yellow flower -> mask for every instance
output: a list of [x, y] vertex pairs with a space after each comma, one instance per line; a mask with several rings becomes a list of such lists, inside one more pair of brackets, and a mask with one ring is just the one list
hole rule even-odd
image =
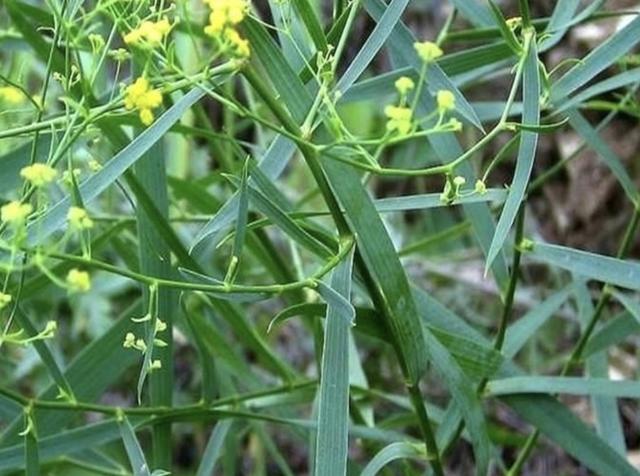
[[160, 360], [156, 359], [152, 361], [149, 368], [150, 371], [162, 369], [162, 364]]
[[436, 44], [429, 41], [419, 42], [414, 43], [414, 47], [419, 56], [424, 63], [429, 63], [442, 56], [443, 52], [440, 47]]
[[36, 187], [40, 187], [54, 181], [57, 176], [57, 171], [48, 165], [40, 163], [35, 163], [21, 169], [20, 174], [22, 177]]
[[209, 16], [209, 24], [205, 27], [204, 32], [208, 35], [214, 37], [218, 36], [224, 30], [226, 21], [225, 23], [226, 18], [222, 15], [213, 11]]
[[81, 230], [89, 229], [93, 227], [93, 222], [86, 212], [86, 210], [80, 207], [72, 206], [69, 210], [67, 214], [67, 218], [71, 226], [76, 229]]
[[384, 111], [388, 119], [387, 124], [387, 130], [392, 131], [397, 130], [401, 135], [405, 135], [409, 133], [412, 127], [412, 112], [410, 108], [406, 107], [388, 105]]
[[447, 90], [439, 90], [437, 93], [436, 98], [438, 110], [442, 113], [455, 109], [455, 96], [451, 91]]
[[30, 204], [26, 203], [22, 203], [18, 201], [12, 201], [5, 205], [0, 208], [0, 217], [3, 222], [8, 223], [18, 224], [23, 222], [32, 212], [33, 208]]
[[244, 20], [249, 9], [249, 5], [247, 0], [205, 0], [211, 10], [209, 17], [209, 24], [205, 26], [204, 31], [206, 35], [216, 38], [222, 37], [228, 44], [237, 56], [247, 58], [250, 54], [249, 42], [241, 37], [235, 27]]
[[143, 21], [139, 26], [128, 33], [123, 37], [126, 44], [138, 45], [145, 43], [151, 46], [156, 46], [160, 44], [171, 29], [171, 25], [166, 17], [156, 22], [150, 21]]
[[25, 98], [24, 93], [18, 88], [11, 86], [6, 86], [4, 87], [0, 87], [0, 100], [4, 101], [10, 104], [15, 105], [22, 103]]
[[66, 282], [71, 292], [86, 292], [90, 290], [91, 286], [91, 282], [89, 274], [87, 272], [76, 269], [78, 268], [74, 268], [69, 271], [66, 278]]
[[400, 95], [405, 96], [408, 91], [412, 90], [415, 86], [414, 82], [410, 77], [402, 76], [395, 81], [395, 86]]
[[126, 109], [138, 109], [141, 122], [145, 125], [149, 125], [153, 122], [154, 118], [152, 110], [158, 107], [162, 104], [162, 95], [158, 89], [151, 89], [147, 79], [143, 77], [139, 77], [136, 81], [125, 89], [125, 93], [124, 104]]
[[248, 40], [242, 38], [236, 30], [232, 29], [226, 29], [225, 32], [225, 37], [235, 52], [237, 56], [245, 58], [250, 56], [250, 51], [249, 44]]
[[13, 297], [9, 294], [5, 294], [7, 293], [0, 292], [0, 309], [4, 308], [11, 303]]

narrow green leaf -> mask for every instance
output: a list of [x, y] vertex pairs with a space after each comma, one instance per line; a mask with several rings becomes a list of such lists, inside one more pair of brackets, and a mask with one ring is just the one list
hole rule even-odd
[[309, 0], [293, 0], [293, 4], [305, 25], [306, 28], [318, 51], [326, 51], [328, 47], [327, 40], [319, 20]]
[[570, 124], [574, 129], [582, 138], [589, 147], [595, 151], [617, 179], [631, 202], [636, 203], [639, 199], [639, 194], [633, 180], [629, 175], [624, 166], [620, 158], [600, 136], [597, 130], [593, 128], [585, 118], [575, 109], [570, 109], [568, 113]]
[[559, 0], [555, 6], [550, 20], [544, 32], [549, 35], [541, 41], [540, 47], [540, 51], [544, 51], [558, 43], [562, 38], [568, 29], [568, 25], [575, 13], [580, 3], [580, 0]]
[[119, 426], [121, 435], [134, 476], [151, 476], [151, 472], [143, 451], [137, 438], [134, 430], [126, 416], [124, 414], [119, 417]]
[[495, 22], [498, 26], [501, 34], [506, 43], [512, 51], [514, 53], [517, 55], [521, 54], [522, 49], [516, 38], [514, 33], [507, 23], [499, 8], [492, 0], [488, 0], [488, 3], [491, 8], [491, 11], [495, 20]]
[[[192, 255], [197, 253], [200, 248], [204, 245], [206, 239], [218, 235], [231, 225], [237, 214], [239, 199], [238, 195], [234, 194], [230, 199], [223, 204], [212, 218], [199, 232], [195, 238], [190, 250]], [[288, 163], [296, 149], [296, 144], [285, 137], [280, 135], [275, 138], [260, 161], [258, 166], [267, 177], [274, 179], [280, 175]], [[252, 179], [249, 179], [249, 183], [252, 183]]]
[[217, 422], [214, 428], [200, 460], [196, 474], [196, 476], [208, 476], [214, 473], [215, 467], [222, 453], [224, 442], [234, 423], [233, 419]]
[[322, 357], [320, 384], [318, 392], [318, 405], [316, 446], [314, 468], [314, 475], [319, 476], [331, 476], [346, 473], [347, 463], [349, 418], [349, 332], [355, 316], [355, 311], [349, 301], [351, 289], [351, 281], [353, 262], [353, 249], [332, 273], [331, 287], [324, 285], [318, 289], [327, 303], [327, 309]]
[[538, 428], [542, 433], [565, 449], [570, 454], [597, 474], [616, 476], [628, 476], [640, 474], [626, 459], [620, 455], [560, 403], [556, 399], [528, 394], [504, 396], [501, 399], [516, 411], [528, 422]]
[[392, 0], [380, 17], [376, 18], [377, 24], [364, 44], [345, 72], [341, 77], [337, 84], [336, 89], [342, 93], [348, 90], [362, 74], [382, 47], [400, 19], [410, 0]]
[[599, 395], [612, 396], [618, 398], [640, 398], [640, 382], [612, 380], [604, 378], [558, 377], [550, 377], [529, 376], [525, 377], [515, 377], [489, 381], [485, 391], [487, 395], [494, 396], [527, 393], [543, 393], [552, 395], [556, 393], [578, 395]]
[[[617, 398], [608, 396], [592, 395], [591, 400], [592, 409], [595, 415], [596, 429], [601, 438], [605, 441], [621, 455], [626, 456], [627, 452], [622, 424], [619, 412]], [[584, 332], [595, 311], [586, 282], [580, 279], [576, 279], [575, 299], [577, 304], [582, 330]], [[609, 367], [608, 356], [606, 352], [600, 352], [586, 358], [586, 370], [589, 377], [594, 378], [609, 378]]]
[[482, 1], [476, 0], [452, 0], [453, 5], [459, 10], [462, 16], [472, 24], [481, 27], [493, 26], [495, 24], [488, 9], [484, 5]]
[[595, 332], [589, 340], [585, 348], [584, 354], [586, 358], [601, 351], [606, 351], [609, 347], [617, 345], [633, 335], [640, 333], [640, 325], [636, 319], [627, 311], [626, 310], [604, 323], [600, 329]]
[[553, 85], [551, 89], [551, 100], [556, 104], [560, 104], [573, 92], [584, 85], [599, 73], [604, 70], [633, 48], [633, 47], [640, 39], [640, 16], [636, 16], [636, 18], [592, 51], [581, 61], [557, 81]]
[[405, 442], [399, 442], [397, 443], [393, 443], [381, 449], [365, 467], [361, 473], [361, 476], [374, 476], [380, 472], [385, 466], [392, 462], [397, 460], [408, 459], [425, 460], [424, 448], [414, 444]]
[[634, 319], [640, 324], [640, 303], [639, 303], [626, 294], [612, 289], [611, 293], [627, 310]]
[[526, 254], [549, 265], [559, 267], [588, 278], [630, 289], [640, 290], [640, 264], [629, 260], [624, 260], [556, 245], [540, 243], [535, 243], [531, 252]]
[[543, 326], [566, 301], [574, 290], [572, 284], [552, 295], [544, 301], [536, 306], [507, 329], [503, 351], [504, 355], [512, 359], [522, 348], [526, 342], [530, 339], [541, 326]]
[[[506, 240], [525, 195], [532, 169], [535, 157], [538, 136], [535, 132], [522, 131], [514, 176], [508, 195], [495, 231], [487, 257], [486, 264], [487, 269], [500, 252]], [[539, 124], [540, 104], [540, 83], [536, 43], [535, 38], [531, 36], [523, 66], [523, 111], [522, 120], [523, 124], [535, 125]]]
[[640, 68], [636, 68], [615, 75], [597, 83], [583, 90], [558, 106], [554, 110], [554, 115], [566, 110], [578, 107], [593, 97], [599, 96], [604, 93], [618, 89], [628, 85], [636, 83], [640, 81]]

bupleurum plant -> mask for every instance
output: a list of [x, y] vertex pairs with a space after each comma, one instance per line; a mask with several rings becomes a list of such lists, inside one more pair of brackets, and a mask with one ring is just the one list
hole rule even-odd
[[[638, 475], [637, 337], [640, 307], [638, 153], [631, 133], [616, 142], [609, 131], [638, 129], [640, 16], [617, 2], [535, 2], [362, 0], [6, 0], [0, 3], [0, 357], [0, 474], [210, 475], [541, 474]], [[599, 181], [576, 186], [595, 174]]]

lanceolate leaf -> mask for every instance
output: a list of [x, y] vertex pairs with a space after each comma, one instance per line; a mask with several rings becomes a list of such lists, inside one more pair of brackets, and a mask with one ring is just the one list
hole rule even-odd
[[536, 259], [567, 270], [581, 276], [626, 288], [636, 290], [640, 289], [640, 264], [632, 261], [619, 259], [561, 246], [541, 243], [535, 243], [529, 256]]
[[341, 77], [336, 87], [337, 90], [342, 92], [347, 91], [366, 69], [377, 53], [382, 47], [388, 37], [392, 32], [394, 28], [408, 4], [410, 0], [393, 0], [385, 10], [378, 20], [376, 26], [369, 37], [352, 62], [347, 70]]
[[[527, 189], [535, 157], [538, 137], [537, 133], [529, 131], [522, 131], [514, 175], [504, 207], [496, 228], [487, 257], [486, 268], [487, 270], [502, 248], [515, 219]], [[522, 123], [526, 124], [535, 125], [539, 123], [540, 105], [540, 83], [537, 52], [535, 37], [532, 37], [523, 64], [523, 108]]]
[[327, 310], [318, 401], [317, 431], [314, 472], [315, 476], [330, 476], [338, 474], [346, 474], [347, 462], [349, 415], [349, 332], [356, 313], [349, 302], [351, 288], [353, 252], [350, 252], [346, 259], [334, 270], [331, 280], [331, 287], [326, 289], [337, 296], [328, 297], [328, 293], [320, 291], [327, 302]]
[[551, 91], [551, 98], [555, 104], [561, 105], [572, 92], [586, 84], [590, 80], [625, 54], [640, 40], [640, 16], [636, 16], [632, 21], [621, 30], [616, 33], [590, 53], [568, 72], [553, 84]]

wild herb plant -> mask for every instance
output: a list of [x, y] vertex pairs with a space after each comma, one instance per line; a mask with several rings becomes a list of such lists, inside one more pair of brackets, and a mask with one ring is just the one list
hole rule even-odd
[[[640, 397], [638, 381], [611, 379], [607, 352], [628, 344], [640, 321], [640, 265], [630, 258], [640, 217], [636, 150], [629, 167], [600, 133], [612, 120], [638, 121], [640, 72], [632, 50], [640, 40], [640, 19], [635, 12], [603, 9], [603, 1], [560, 0], [549, 16], [532, 17], [535, 5], [451, 0], [435, 31], [415, 33], [403, 23], [404, 16], [433, 10], [435, 3], [404, 0], [204, 0], [46, 0], [4, 0], [0, 5], [0, 149], [2, 284], [1, 293], [0, 473], [6, 474], [379, 474], [521, 474], [542, 444], [559, 448], [596, 475], [638, 475], [628, 457], [618, 400]], [[585, 149], [593, 149], [626, 196], [624, 234], [609, 237], [619, 249], [615, 257], [544, 242], [529, 205]], [[547, 61], [574, 28], [623, 19], [615, 33], [583, 56]], [[462, 275], [446, 281], [415, 270], [415, 265], [446, 262], [479, 262], [480, 281], [497, 292], [471, 301]], [[576, 151], [538, 168], [539, 141], [573, 130], [580, 140]], [[551, 337], [545, 361], [533, 366], [521, 351], [536, 344]], [[586, 397], [592, 421], [579, 417], [565, 394]], [[529, 311], [518, 308], [518, 290], [533, 290]], [[492, 92], [491, 102], [469, 100], [482, 87]], [[411, 226], [401, 219], [409, 212], [426, 226]], [[557, 320], [556, 334], [544, 331]]]

